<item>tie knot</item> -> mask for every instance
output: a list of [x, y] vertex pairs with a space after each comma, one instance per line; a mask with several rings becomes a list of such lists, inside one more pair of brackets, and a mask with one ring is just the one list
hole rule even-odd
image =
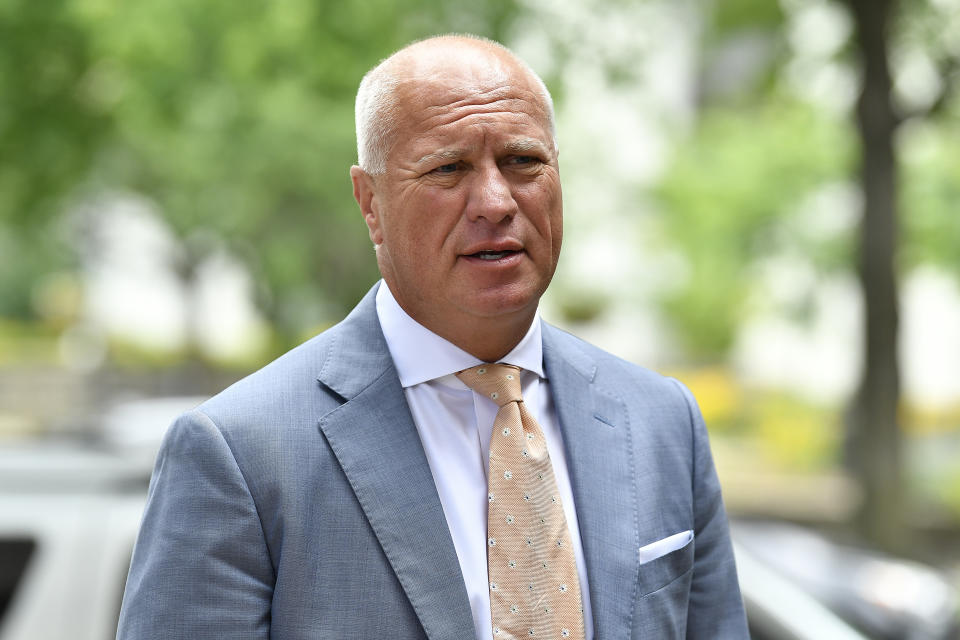
[[492, 399], [499, 407], [511, 402], [521, 400], [520, 368], [512, 365], [500, 364], [483, 364], [457, 373], [456, 376], [465, 384], [476, 392]]

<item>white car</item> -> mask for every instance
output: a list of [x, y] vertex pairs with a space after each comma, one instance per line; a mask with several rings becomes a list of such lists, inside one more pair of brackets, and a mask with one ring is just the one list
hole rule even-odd
[[115, 636], [118, 613], [130, 558], [145, 500], [146, 484], [108, 454], [46, 446], [7, 448], [0, 453], [0, 626], [0, 640], [104, 640]]
[[203, 397], [176, 397], [119, 402], [104, 416], [101, 440], [63, 440], [30, 442], [0, 447], [0, 640], [105, 640], [114, 636], [130, 559], [145, 503], [149, 478], [162, 437], [174, 416], [201, 403]]

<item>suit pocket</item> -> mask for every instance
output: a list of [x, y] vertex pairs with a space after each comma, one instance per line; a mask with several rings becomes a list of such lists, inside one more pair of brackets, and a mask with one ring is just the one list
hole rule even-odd
[[687, 543], [681, 547], [644, 563], [640, 564], [638, 574], [638, 597], [643, 597], [660, 589], [688, 573], [692, 569], [694, 560], [694, 549], [695, 541], [691, 535]]
[[636, 640], [654, 638], [658, 640], [682, 640], [686, 635], [686, 627], [693, 570], [695, 540], [691, 540], [682, 547], [665, 554], [639, 566], [639, 582], [638, 595], [634, 608], [632, 637]]

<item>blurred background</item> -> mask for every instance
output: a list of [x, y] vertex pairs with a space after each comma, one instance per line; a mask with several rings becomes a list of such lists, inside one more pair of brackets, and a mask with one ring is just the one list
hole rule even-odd
[[541, 309], [545, 318], [634, 362], [676, 376], [693, 389], [707, 420], [733, 529], [754, 638], [956, 638], [960, 563], [960, 24], [960, 0], [367, 0], [361, 4], [323, 0], [228, 1], [0, 0], [0, 640], [112, 638], [124, 579], [157, 445], [172, 417], [342, 318], [378, 277], [366, 230], [351, 195], [348, 168], [356, 159], [352, 99], [363, 72], [412, 38], [462, 30], [498, 39], [513, 49], [543, 76], [556, 99], [565, 199], [565, 255]]

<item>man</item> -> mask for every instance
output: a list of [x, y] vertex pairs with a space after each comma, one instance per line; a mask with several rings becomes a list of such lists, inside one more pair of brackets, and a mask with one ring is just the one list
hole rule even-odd
[[[551, 100], [540, 78], [508, 51], [491, 41], [450, 35], [415, 43], [390, 57], [365, 76], [357, 97], [358, 163], [349, 173], [384, 278], [342, 322], [178, 419], [170, 431], [158, 459], [121, 613], [118, 638], [421, 638], [458, 640], [526, 637], [619, 638], [748, 638], [724, 513], [702, 420], [692, 398], [681, 385], [624, 362], [539, 321], [536, 307], [555, 270], [562, 238], [562, 204]], [[484, 388], [495, 373], [501, 386]]]

